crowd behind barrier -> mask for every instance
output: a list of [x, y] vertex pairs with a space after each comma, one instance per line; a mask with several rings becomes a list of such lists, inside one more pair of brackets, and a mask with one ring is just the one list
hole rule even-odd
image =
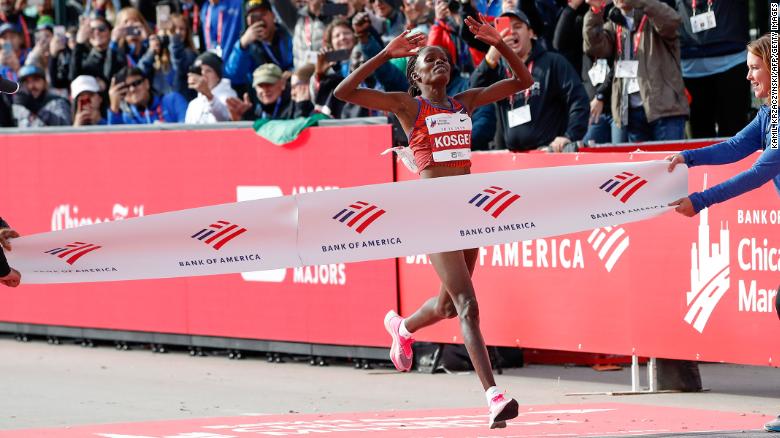
[[[528, 150], [543, 147], [556, 152], [609, 143], [732, 136], [747, 123], [752, 111], [747, 75], [745, 43], [768, 27], [768, 10], [758, 2], [742, 1], [642, 0], [504, 0], [500, 2], [401, 0], [94, 0], [59, 2], [48, 0], [29, 6], [25, 0], [1, 0], [0, 5], [0, 76], [23, 84], [16, 96], [0, 95], [0, 126], [26, 128], [38, 127], [178, 123], [201, 124], [304, 117], [320, 112], [333, 118], [386, 117], [400, 130], [392, 115], [340, 101], [332, 92], [342, 79], [406, 29], [427, 34], [428, 44], [444, 47], [454, 65], [448, 91], [452, 95], [470, 87], [489, 85], [506, 74], [498, 53], [474, 37], [463, 24], [467, 16], [483, 16], [501, 26], [500, 18], [508, 19], [509, 34], [535, 81], [531, 88], [513, 97], [476, 110], [472, 141], [474, 150]], [[407, 91], [406, 59], [396, 59], [369, 77], [362, 86], [388, 91]], [[406, 137], [399, 131], [394, 143], [403, 145]], [[750, 29], [749, 10], [755, 13], [755, 29]], [[712, 16], [712, 24], [700, 19]]]
[[[772, 187], [766, 186], [729, 203], [716, 205], [691, 222], [671, 213], [654, 220], [552, 238], [481, 248], [475, 282], [480, 301], [485, 338], [491, 345], [776, 366], [780, 352], [775, 344], [757, 341], [775, 329], [776, 319], [772, 305], [780, 263], [776, 230], [780, 217]], [[388, 155], [380, 155], [390, 143], [391, 127], [387, 124], [371, 126], [310, 127], [292, 144], [278, 148], [244, 126], [157, 130], [153, 127], [129, 127], [98, 135], [87, 128], [50, 135], [47, 129], [0, 134], [2, 161], [13, 164], [0, 173], [1, 183], [14, 186], [15, 203], [5, 199], [4, 215], [23, 235], [212, 204], [411, 179], [416, 177]], [[0, 294], [0, 331], [100, 338], [268, 351], [299, 352], [328, 349], [327, 355], [384, 359], [387, 339], [380, 320], [389, 308], [405, 313], [439, 287], [425, 255], [392, 260], [318, 266], [210, 277], [70, 285], [24, 286], [24, 293]], [[630, 151], [574, 154], [516, 153], [493, 151], [473, 154], [475, 172], [607, 162], [662, 159], [667, 153]], [[734, 165], [690, 169], [690, 190], [719, 183], [750, 165], [750, 158]], [[418, 341], [459, 343], [457, 324], [447, 323], [419, 332]], [[649, 147], [667, 150], [684, 149], [692, 142], [648, 143]], [[361, 145], [350, 148], [350, 161], [344, 158], [345, 145]], [[353, 165], [354, 159], [364, 163], [359, 171]], [[36, 185], [17, 184], [34, 178]]]

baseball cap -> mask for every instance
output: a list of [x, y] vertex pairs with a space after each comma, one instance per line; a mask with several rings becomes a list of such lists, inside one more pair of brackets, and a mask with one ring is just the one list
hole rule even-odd
[[271, 63], [267, 63], [262, 65], [256, 69], [253, 73], [253, 80], [252, 85], [256, 86], [260, 84], [274, 84], [280, 80], [282, 76], [282, 70], [276, 65]]
[[504, 12], [499, 16], [503, 17], [507, 16], [511, 16], [516, 18], [523, 22], [528, 26], [531, 27], [530, 21], [527, 15], [523, 11], [518, 8]]
[[36, 65], [32, 64], [28, 64], [19, 69], [18, 74], [19, 81], [22, 81], [28, 77], [33, 76], [39, 76], [45, 79], [45, 74], [44, 70], [40, 67]]
[[4, 33], [9, 31], [14, 32], [18, 34], [22, 34], [18, 26], [14, 24], [10, 23], [5, 23], [1, 25], [0, 26], [0, 36]]
[[245, 4], [245, 12], [248, 13], [254, 9], [260, 8], [264, 8], [267, 10], [271, 10], [271, 5], [268, 0], [248, 0]]
[[223, 72], [223, 61], [219, 56], [212, 52], [204, 52], [197, 57], [193, 65], [197, 67], [201, 65], [206, 65], [212, 68], [217, 74], [221, 79]]
[[80, 75], [73, 80], [70, 87], [71, 97], [75, 100], [82, 92], [88, 92], [99, 93], [100, 89], [99, 85], [95, 77], [87, 75]]

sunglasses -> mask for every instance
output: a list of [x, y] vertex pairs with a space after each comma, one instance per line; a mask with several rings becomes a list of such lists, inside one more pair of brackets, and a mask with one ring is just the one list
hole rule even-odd
[[125, 84], [127, 87], [128, 88], [136, 88], [140, 86], [145, 80], [143, 77], [132, 82], [125, 82]]
[[96, 32], [96, 31], [101, 33], [107, 31], [108, 29], [108, 27], [104, 25], [100, 25], [100, 26], [91, 27], [90, 30], [92, 32]]

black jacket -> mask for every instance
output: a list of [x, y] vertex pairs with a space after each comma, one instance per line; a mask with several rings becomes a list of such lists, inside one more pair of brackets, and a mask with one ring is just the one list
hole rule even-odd
[[[534, 84], [530, 89], [530, 96], [527, 103], [530, 103], [531, 121], [509, 129], [507, 111], [525, 105], [525, 91], [514, 95], [514, 105], [510, 108], [510, 98], [497, 102], [498, 142], [508, 149], [515, 151], [529, 150], [548, 145], [556, 136], [564, 136], [573, 141], [581, 140], [586, 133], [589, 114], [589, 102], [580, 77], [568, 61], [561, 55], [545, 50], [540, 43], [534, 42], [527, 64], [533, 63], [533, 73]], [[484, 60], [473, 74], [472, 87], [485, 87], [506, 77], [506, 68], [503, 62], [495, 69], [490, 68]]]
[[127, 62], [119, 52], [109, 48], [105, 51], [101, 51], [95, 48], [91, 48], [86, 44], [76, 44], [71, 56], [69, 77], [71, 81], [81, 75], [88, 75], [103, 79], [108, 85], [112, 77], [120, 70], [127, 65]]
[[268, 118], [272, 120], [286, 120], [301, 117], [306, 117], [310, 116], [314, 109], [314, 105], [311, 101], [297, 102], [292, 102], [289, 89], [288, 87], [282, 94], [276, 104], [267, 105], [257, 104], [254, 110], [254, 118]]
[[[693, 14], [691, 0], [676, 0], [676, 10], [682, 18], [680, 33], [681, 59], [712, 57], [737, 53], [744, 51], [749, 38], [749, 27], [748, 2], [744, 0], [714, 1], [712, 7], [716, 18], [717, 26], [712, 29], [695, 33], [691, 29], [690, 18]], [[698, 1], [697, 5], [698, 13], [707, 12], [707, 1]]]

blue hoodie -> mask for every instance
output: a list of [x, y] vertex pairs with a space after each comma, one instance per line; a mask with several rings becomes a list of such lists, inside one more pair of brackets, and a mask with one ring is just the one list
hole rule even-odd
[[162, 96], [154, 96], [152, 104], [144, 111], [139, 111], [135, 105], [123, 105], [123, 109], [121, 113], [114, 113], [109, 108], [108, 115], [108, 125], [135, 124], [152, 124], [157, 122], [178, 123], [184, 122], [186, 112], [188, 104], [185, 98], [177, 92], [172, 92]]
[[[770, 132], [769, 128], [770, 116], [769, 106], [762, 106], [754, 120], [732, 138], [724, 142], [700, 149], [688, 150], [681, 152], [688, 166], [727, 164], [741, 160], [757, 150], [764, 150], [751, 168], [737, 175], [722, 183], [700, 192], [691, 193], [690, 198], [696, 212], [708, 207], [713, 204], [722, 202], [759, 187], [772, 179], [780, 196], [780, 149], [770, 149]], [[780, 134], [776, 130], [775, 135]]]

